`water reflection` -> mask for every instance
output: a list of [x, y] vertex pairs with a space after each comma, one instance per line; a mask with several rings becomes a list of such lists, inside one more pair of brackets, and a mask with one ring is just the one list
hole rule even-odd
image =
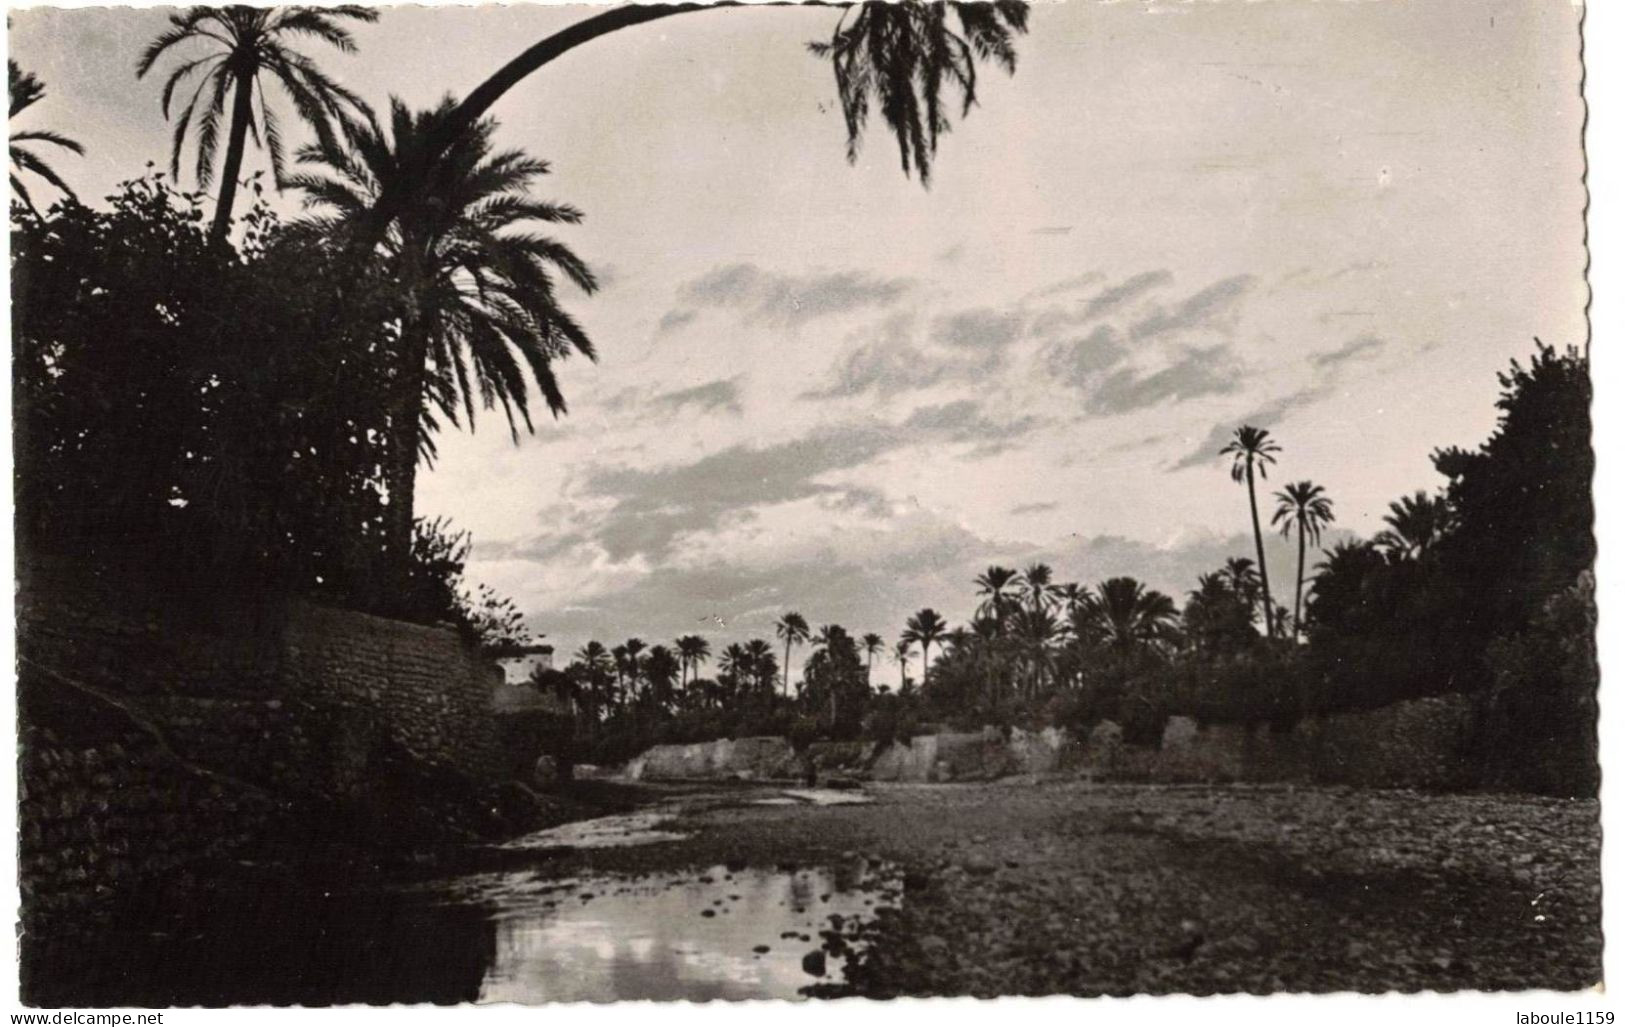
[[[832, 924], [868, 918], [887, 893], [888, 873], [860, 862], [842, 869], [783, 871], [713, 869], [702, 874], [666, 875], [636, 879], [576, 878], [548, 891], [540, 882], [515, 881], [507, 888], [493, 880], [462, 884], [462, 895], [476, 894], [495, 907], [495, 958], [479, 991], [480, 1002], [540, 1002], [797, 998], [801, 989], [820, 980], [802, 967], [805, 956], [820, 949], [820, 932]], [[828, 955], [825, 979], [839, 979], [844, 960]]]
[[607, 848], [640, 845], [686, 839], [687, 834], [659, 829], [677, 817], [678, 809], [648, 811], [605, 817], [563, 825], [529, 834], [505, 843], [500, 847], [506, 849], [541, 849], [557, 847], [590, 848]]

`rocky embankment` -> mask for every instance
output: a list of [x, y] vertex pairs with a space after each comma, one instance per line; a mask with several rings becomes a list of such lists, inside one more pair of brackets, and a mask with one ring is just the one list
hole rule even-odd
[[1188, 716], [1171, 716], [1153, 744], [1130, 744], [1119, 724], [1105, 720], [1082, 734], [1051, 726], [1040, 730], [989, 727], [973, 732], [932, 731], [890, 742], [818, 742], [799, 753], [782, 737], [726, 739], [695, 744], [656, 746], [610, 774], [626, 779], [676, 781], [845, 779], [921, 783], [988, 781], [1010, 776], [1068, 774], [1102, 780], [1168, 783], [1291, 782], [1356, 785], [1361, 787], [1466, 790], [1491, 784], [1473, 758], [1475, 707], [1468, 696], [1447, 694], [1369, 710], [1305, 717], [1288, 727], [1267, 724], [1199, 724]]
[[693, 834], [685, 841], [593, 855], [596, 869], [634, 872], [728, 861], [756, 866], [835, 864], [858, 855], [901, 867], [902, 894], [870, 921], [832, 925], [825, 944], [862, 950], [843, 984], [811, 982], [818, 994], [905, 995], [1091, 994], [1584, 988], [1601, 979], [1599, 836], [1597, 803], [1502, 795], [1451, 795], [1325, 788], [1104, 785], [1057, 781], [1034, 785], [868, 786], [873, 804], [823, 807], [718, 806], [673, 826]]

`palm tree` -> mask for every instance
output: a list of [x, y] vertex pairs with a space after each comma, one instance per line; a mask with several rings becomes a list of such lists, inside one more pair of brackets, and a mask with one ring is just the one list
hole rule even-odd
[[1051, 597], [1053, 570], [1045, 563], [1035, 563], [1028, 566], [1021, 576], [1021, 591], [1030, 608], [1035, 611], [1046, 609]]
[[1331, 501], [1324, 493], [1323, 487], [1306, 480], [1290, 484], [1275, 494], [1278, 506], [1271, 520], [1272, 527], [1280, 523], [1283, 536], [1288, 536], [1295, 525], [1298, 533], [1298, 567], [1293, 612], [1293, 639], [1300, 636], [1303, 585], [1304, 579], [1306, 537], [1318, 546], [1323, 529], [1335, 520]]
[[378, 10], [358, 5], [327, 7], [192, 7], [170, 16], [170, 27], [149, 43], [137, 63], [137, 78], [144, 78], [161, 56], [175, 47], [193, 43], [207, 44], [207, 52], [182, 61], [165, 82], [160, 105], [167, 121], [174, 92], [196, 74], [200, 79], [175, 123], [170, 172], [177, 177], [186, 134], [197, 116], [195, 177], [201, 189], [212, 184], [220, 125], [230, 93], [231, 110], [211, 238], [221, 240], [229, 229], [247, 139], [266, 149], [278, 188], [284, 181], [285, 153], [281, 129], [264, 92], [264, 79], [274, 80], [289, 97], [299, 117], [313, 127], [323, 145], [336, 145], [333, 127], [349, 125], [352, 114], [367, 114], [367, 104], [290, 46], [292, 37], [307, 36], [328, 43], [346, 55], [356, 52], [355, 39], [341, 23], [345, 19], [369, 23], [377, 21]]
[[[399, 374], [391, 403], [386, 539], [409, 538], [418, 461], [433, 457], [434, 407], [453, 424], [459, 423], [459, 406], [472, 429], [476, 394], [488, 410], [501, 404], [516, 443], [519, 423], [534, 432], [528, 401], [529, 381], [534, 381], [555, 418], [567, 409], [551, 364], [576, 352], [595, 360], [592, 344], [580, 326], [560, 308], [555, 292], [554, 269], [589, 294], [598, 287], [594, 275], [571, 250], [548, 237], [517, 228], [528, 223], [577, 224], [582, 214], [572, 207], [533, 200], [527, 191], [534, 180], [548, 171], [548, 164], [515, 150], [492, 154], [493, 120], [470, 127], [438, 165], [434, 180], [415, 186], [420, 202], [402, 213], [384, 243], [379, 260], [401, 292]], [[382, 192], [416, 176], [426, 138], [454, 106], [448, 97], [437, 109], [414, 114], [394, 99], [389, 134], [371, 120], [349, 133], [349, 149], [329, 140], [301, 150], [298, 161], [333, 173], [295, 175], [289, 182], [307, 193], [307, 206], [328, 212], [303, 223], [307, 229], [337, 235], [353, 230]]]
[[794, 643], [806, 641], [809, 637], [810, 629], [807, 620], [798, 612], [791, 611], [784, 614], [776, 623], [775, 630], [777, 637], [784, 642], [786, 655], [783, 668], [784, 682], [784, 694], [787, 698], [789, 694], [791, 659], [791, 651]]
[[976, 578], [977, 595], [986, 597], [977, 609], [978, 614], [990, 615], [1002, 631], [1004, 616], [1013, 599], [1010, 590], [1014, 588], [1019, 575], [1014, 569], [993, 565]]
[[640, 655], [648, 647], [640, 638], [634, 637], [627, 640], [621, 648], [624, 652], [627, 671], [627, 677], [632, 695], [635, 699], [639, 692], [639, 687], [643, 677], [644, 667]]
[[[943, 103], [944, 86], [951, 84], [960, 92], [962, 118], [976, 105], [977, 61], [991, 62], [1013, 75], [1016, 63], [1015, 37], [1027, 31], [1028, 4], [1022, 0], [975, 2], [909, 0], [902, 2], [833, 2], [843, 10], [829, 43], [809, 43], [810, 53], [831, 60], [846, 124], [849, 159], [855, 161], [872, 102], [898, 141], [905, 173], [915, 170], [927, 185], [940, 134], [950, 127]], [[422, 154], [426, 167], [438, 161], [468, 128], [482, 119], [499, 99], [530, 75], [576, 47], [628, 27], [679, 14], [742, 5], [726, 0], [720, 3], [683, 2], [622, 5], [588, 17], [532, 45], [477, 86], [433, 134]], [[367, 226], [356, 238], [364, 253], [384, 234], [390, 223], [415, 201], [410, 190], [393, 190], [380, 197]], [[958, 31], [947, 15], [956, 15]]]
[[1048, 608], [1040, 607], [1018, 610], [1012, 620], [1011, 627], [1015, 641], [1020, 647], [1020, 657], [1027, 669], [1027, 689], [1029, 696], [1036, 696], [1054, 663], [1053, 643], [1059, 631], [1059, 622]]
[[1258, 573], [1252, 560], [1244, 557], [1231, 557], [1226, 560], [1224, 567], [1219, 573], [1224, 577], [1232, 591], [1244, 600], [1251, 609], [1257, 611], [1259, 602], [1260, 582]]
[[912, 656], [913, 642], [905, 635], [898, 640], [893, 649], [893, 657], [900, 668], [900, 683], [907, 684], [907, 665]]
[[736, 693], [743, 679], [749, 677], [751, 658], [742, 645], [732, 642], [722, 650], [718, 665], [719, 673], [730, 680]]
[[1267, 467], [1274, 462], [1280, 447], [1271, 439], [1267, 430], [1244, 425], [1235, 430], [1233, 438], [1220, 452], [1221, 456], [1233, 456], [1231, 474], [1234, 482], [1245, 481], [1248, 491], [1265, 615], [1266, 634], [1273, 639], [1275, 635], [1275, 625], [1256, 497], [1255, 478], [1267, 478]]
[[655, 645], [650, 650], [644, 661], [645, 674], [649, 684], [649, 698], [655, 709], [666, 710], [673, 705], [673, 680], [680, 672], [680, 665], [676, 657], [668, 648], [662, 645]]
[[771, 693], [776, 667], [771, 645], [763, 639], [757, 638], [748, 641], [744, 647], [750, 662], [750, 673], [758, 690]]
[[1389, 527], [1374, 538], [1373, 542], [1393, 560], [1424, 559], [1452, 527], [1453, 515], [1447, 500], [1419, 491], [1390, 504], [1388, 513], [1383, 520]]
[[626, 682], [629, 666], [629, 655], [626, 645], [617, 645], [610, 650], [611, 659], [613, 663], [616, 679], [616, 688], [618, 701], [624, 702], [627, 690]]
[[1130, 577], [1116, 577], [1100, 584], [1083, 612], [1091, 628], [1109, 647], [1122, 651], [1131, 651], [1144, 647], [1160, 648], [1172, 641], [1174, 625], [1178, 612], [1172, 599], [1159, 591], [1146, 589], [1142, 583]]
[[927, 682], [930, 668], [929, 651], [931, 645], [941, 639], [947, 630], [947, 624], [933, 608], [923, 608], [907, 620], [903, 639], [921, 645], [922, 657], [922, 686]]
[[682, 661], [684, 675], [684, 684], [686, 684], [690, 675], [697, 679], [699, 666], [710, 657], [710, 647], [708, 641], [701, 636], [687, 635], [677, 639], [675, 644]]
[[862, 648], [866, 655], [866, 674], [872, 678], [872, 667], [874, 655], [884, 648], [884, 641], [881, 636], [875, 633], [867, 633], [862, 636], [861, 643]]
[[[53, 131], [38, 129], [11, 133], [9, 141], [10, 183], [14, 193], [30, 211], [35, 210], [33, 202], [19, 175], [24, 172], [35, 174], [73, 199], [77, 199], [75, 193], [45, 160], [20, 143], [47, 143], [80, 155], [84, 154], [85, 148], [76, 141]], [[9, 119], [13, 119], [29, 107], [43, 99], [45, 94], [43, 83], [31, 73], [24, 72], [14, 60], [8, 60]]]
[[1085, 604], [1089, 594], [1087, 589], [1074, 582], [1069, 582], [1056, 587], [1051, 591], [1069, 617]]

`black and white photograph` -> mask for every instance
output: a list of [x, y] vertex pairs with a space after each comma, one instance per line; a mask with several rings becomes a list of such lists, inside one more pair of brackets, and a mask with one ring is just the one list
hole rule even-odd
[[1543, 993], [1535, 1012], [1601, 1008], [1604, 958], [1595, 414], [1611, 400], [1593, 378], [1588, 119], [1589, 12], [1570, 0], [833, 0], [829, 2], [8, 8], [14, 593], [17, 1009], [62, 1010], [788, 1001], [843, 1014], [868, 1000], [1068, 996], [1071, 1023], [1123, 997]]

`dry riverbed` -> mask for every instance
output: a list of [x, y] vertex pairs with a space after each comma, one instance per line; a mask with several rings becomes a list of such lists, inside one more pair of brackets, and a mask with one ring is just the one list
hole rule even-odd
[[844, 983], [807, 978], [816, 995], [1088, 994], [1583, 988], [1601, 979], [1599, 833], [1597, 804], [1523, 796], [1437, 795], [1310, 788], [1095, 785], [1069, 782], [869, 787], [873, 803], [826, 806], [762, 804], [742, 795], [703, 797], [661, 827], [676, 836], [654, 844], [563, 853], [550, 872], [641, 874], [720, 864], [758, 868], [835, 865], [856, 859], [895, 866], [897, 882], [872, 918], [829, 925], [824, 947], [850, 958]]

